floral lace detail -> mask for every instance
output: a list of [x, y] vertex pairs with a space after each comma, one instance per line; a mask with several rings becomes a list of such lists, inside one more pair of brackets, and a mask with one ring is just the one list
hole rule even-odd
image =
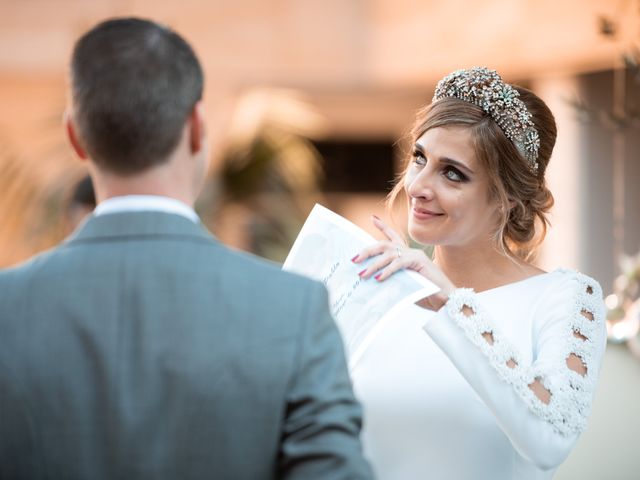
[[[557, 365], [553, 371], [536, 366], [523, 365], [521, 356], [501, 333], [492, 325], [477, 299], [477, 295], [472, 289], [460, 288], [451, 293], [445, 307], [448, 314], [463, 331], [470, 341], [480, 349], [502, 380], [513, 386], [518, 395], [533, 413], [550, 424], [558, 434], [567, 436], [584, 430], [591, 407], [592, 396], [596, 381], [596, 369], [592, 367], [598, 346], [596, 342], [601, 341], [605, 313], [602, 301], [602, 292], [598, 283], [587, 276], [570, 270], [559, 270], [571, 275], [577, 286], [565, 331], [566, 344], [555, 359], [550, 359], [553, 365]], [[548, 404], [539, 399], [529, 386], [537, 380], [552, 394]], [[586, 370], [584, 376], [568, 367], [566, 361], [573, 354], [581, 358]]]

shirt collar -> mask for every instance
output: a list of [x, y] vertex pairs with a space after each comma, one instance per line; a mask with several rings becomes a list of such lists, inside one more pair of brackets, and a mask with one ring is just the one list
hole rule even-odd
[[142, 195], [128, 195], [109, 198], [99, 203], [94, 210], [93, 215], [98, 216], [115, 213], [139, 211], [157, 211], [176, 214], [187, 218], [196, 223], [200, 222], [199, 218], [195, 211], [188, 205], [176, 199], [164, 196]]

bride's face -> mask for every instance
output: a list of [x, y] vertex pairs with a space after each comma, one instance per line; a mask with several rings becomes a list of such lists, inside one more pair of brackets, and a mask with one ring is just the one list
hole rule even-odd
[[434, 245], [459, 246], [483, 246], [491, 242], [498, 222], [498, 203], [490, 199], [489, 190], [489, 180], [486, 172], [476, 158], [471, 133], [466, 127], [437, 127], [427, 131], [416, 141], [412, 158], [404, 180], [405, 190], [409, 200], [409, 213], [408, 228], [410, 236], [419, 243]]

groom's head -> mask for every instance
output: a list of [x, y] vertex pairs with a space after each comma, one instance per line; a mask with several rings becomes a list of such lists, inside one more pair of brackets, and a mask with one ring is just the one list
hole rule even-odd
[[203, 75], [201, 67], [192, 49], [184, 39], [166, 27], [147, 20], [133, 18], [110, 19], [96, 26], [78, 40], [74, 49], [71, 64], [71, 95], [73, 124], [79, 145], [99, 168], [120, 175], [133, 175], [165, 162], [175, 150], [181, 139], [185, 124], [202, 95]]

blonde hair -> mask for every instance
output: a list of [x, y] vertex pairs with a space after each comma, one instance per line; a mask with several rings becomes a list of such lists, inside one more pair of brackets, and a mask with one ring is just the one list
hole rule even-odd
[[[494, 238], [497, 247], [510, 257], [530, 260], [545, 236], [549, 222], [547, 214], [554, 202], [553, 196], [546, 186], [545, 173], [556, 139], [557, 131], [554, 116], [544, 102], [532, 92], [521, 87], [514, 86], [530, 113], [540, 138], [540, 143], [537, 172], [533, 173], [527, 162], [493, 119], [478, 106], [455, 98], [446, 98], [433, 102], [419, 111], [410, 135], [413, 143], [427, 131], [433, 128], [451, 126], [468, 128], [472, 135], [476, 157], [487, 173], [489, 180], [489, 195], [498, 202], [500, 215]], [[388, 197], [388, 207], [392, 206], [405, 187], [406, 166]]]

